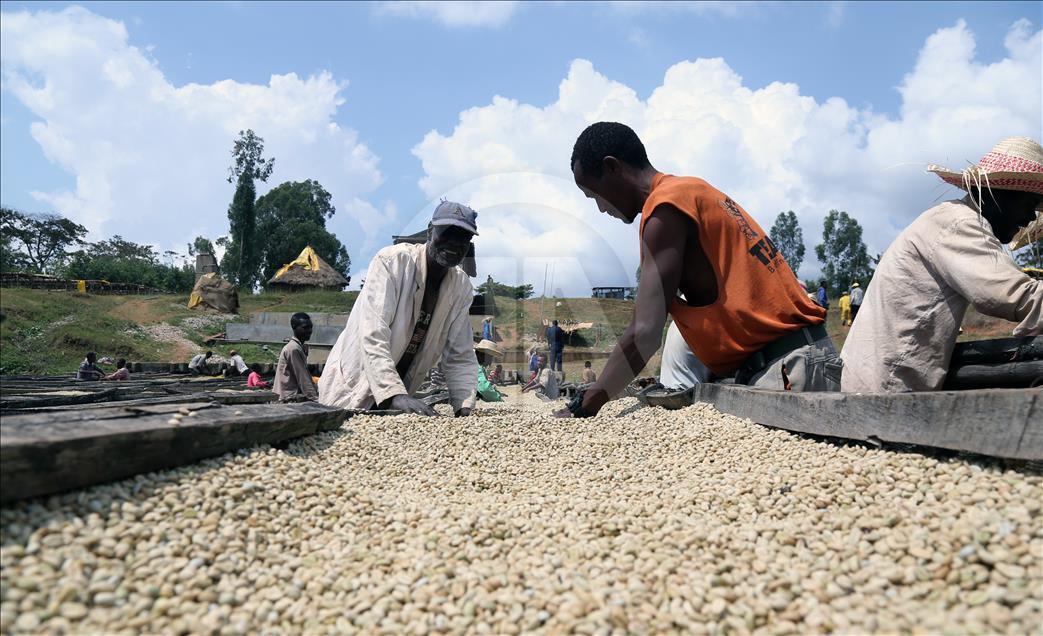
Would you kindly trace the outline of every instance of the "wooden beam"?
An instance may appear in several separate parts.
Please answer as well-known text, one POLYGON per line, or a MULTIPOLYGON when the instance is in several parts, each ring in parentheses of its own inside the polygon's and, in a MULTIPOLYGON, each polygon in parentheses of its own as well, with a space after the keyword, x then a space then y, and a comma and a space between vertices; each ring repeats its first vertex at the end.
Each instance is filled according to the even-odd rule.
POLYGON ((1043 381, 1043 360, 1026 360, 1017 362, 965 364, 958 366, 951 366, 946 377, 944 389, 1013 388, 1039 386, 1043 381))
POLYGON ((996 389, 883 394, 811 393, 765 390, 731 385, 699 384, 693 390, 694 401, 709 403, 722 412, 750 419, 760 424, 796 432, 850 439, 921 445, 1020 460, 1043 460, 1043 389, 996 389))
POLYGON ((274 443, 317 432, 337 429, 350 416, 347 412, 311 403, 222 406, 209 402, 184 401, 177 403, 104 408, 4 416, 0 422, 0 501, 4 502, 55 493, 111 481, 142 473, 185 465, 241 448, 274 443), (182 409, 198 413, 171 424, 172 415, 182 409))

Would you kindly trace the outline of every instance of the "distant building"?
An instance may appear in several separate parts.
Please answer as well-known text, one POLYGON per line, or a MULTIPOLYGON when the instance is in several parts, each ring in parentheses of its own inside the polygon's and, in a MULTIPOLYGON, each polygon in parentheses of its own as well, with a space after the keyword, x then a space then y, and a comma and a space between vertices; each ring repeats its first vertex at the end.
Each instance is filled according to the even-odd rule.
POLYGON ((219 273, 219 267, 216 259, 214 255, 209 253, 200 253, 196 255, 195 272, 195 277, 197 281, 205 274, 214 273, 219 273))
POLYGON ((622 300, 629 299, 633 299, 635 291, 635 287, 592 287, 592 298, 618 299, 622 300))
POLYGON ((350 278, 346 278, 332 267, 314 251, 311 246, 306 246, 295 260, 288 263, 278 270, 268 282, 269 288, 291 291, 317 290, 322 289, 339 291, 350 284, 350 278))

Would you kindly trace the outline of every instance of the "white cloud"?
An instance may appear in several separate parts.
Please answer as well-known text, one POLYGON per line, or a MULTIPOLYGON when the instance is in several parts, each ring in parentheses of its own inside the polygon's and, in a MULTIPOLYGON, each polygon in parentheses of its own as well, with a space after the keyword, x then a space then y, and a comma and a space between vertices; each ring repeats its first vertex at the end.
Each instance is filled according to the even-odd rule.
POLYGON ((447 0, 434 1, 416 0, 412 1, 398 0, 399 1, 378 2, 374 5, 376 13, 410 18, 431 19, 447 27, 498 27, 509 21, 521 4, 515 1, 469 1, 447 0))
POLYGON ((627 15, 642 13, 689 13, 699 15, 709 15, 714 14, 729 17, 734 17, 750 11, 758 7, 762 3, 753 1, 738 2, 730 1, 704 0, 606 0, 604 3, 617 12, 627 15))
MULTIPOLYGON (((820 241, 822 220, 829 208, 845 209, 861 221, 871 253, 883 252, 897 232, 940 197, 957 194, 923 171, 929 161, 959 166, 978 158, 1000 139, 1014 134, 1039 138, 1041 116, 1041 34, 1024 21, 1013 24, 1006 39, 1007 58, 987 65, 975 61, 973 36, 962 21, 931 35, 899 88, 903 99, 899 117, 889 118, 851 106, 838 96, 820 102, 801 93, 798 85, 777 82, 754 91, 722 59, 701 59, 674 64, 648 99, 641 99, 633 90, 596 72, 590 62, 576 59, 560 86, 557 102, 540 107, 497 96, 489 105, 465 110, 451 135, 431 131, 414 149, 426 172, 419 185, 432 200, 448 194, 478 207, 481 236, 477 240, 480 274, 513 281, 533 256, 579 259, 584 268, 558 266, 558 281, 569 294, 582 294, 592 285, 619 284, 633 275, 638 259, 636 229, 600 214, 573 186, 568 162, 575 137, 588 124, 602 119, 629 123, 643 138, 654 166, 666 172, 702 176, 740 202, 767 231, 778 212, 793 208, 800 218, 808 248, 801 274, 807 277, 817 272, 812 246, 820 241)), ((542 281, 541 259, 535 276, 527 270, 527 282, 542 281)))
POLYGON ((235 187, 225 181, 233 141, 240 129, 252 128, 265 139, 267 156, 276 156, 275 170, 268 184, 258 184, 260 193, 282 181, 316 179, 330 191, 338 211, 330 226, 343 237, 371 236, 386 217, 363 198, 383 181, 376 156, 360 141, 356 132, 333 121, 346 85, 325 72, 302 79, 295 74, 273 75, 265 86, 226 80, 208 84, 171 85, 155 62, 141 50, 129 44, 125 25, 74 6, 60 12, 4 12, 1 29, 3 86, 38 117, 30 132, 48 158, 75 176, 75 189, 33 193, 39 200, 89 227, 95 237, 119 234, 132 240, 182 248, 199 232, 212 238, 227 232, 227 207, 235 187))

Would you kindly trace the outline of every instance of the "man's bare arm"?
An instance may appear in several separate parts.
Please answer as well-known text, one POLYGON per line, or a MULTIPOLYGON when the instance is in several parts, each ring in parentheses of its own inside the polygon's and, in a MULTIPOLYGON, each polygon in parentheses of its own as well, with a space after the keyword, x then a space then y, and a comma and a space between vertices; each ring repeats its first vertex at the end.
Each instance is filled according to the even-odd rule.
POLYGON ((588 413, 594 414, 610 399, 620 394, 636 376, 660 347, 662 335, 670 305, 676 295, 684 263, 684 249, 689 234, 695 227, 691 219, 671 204, 662 204, 656 208, 646 223, 641 242, 642 258, 641 276, 632 320, 614 349, 601 376, 588 390, 584 399, 583 408, 588 413))

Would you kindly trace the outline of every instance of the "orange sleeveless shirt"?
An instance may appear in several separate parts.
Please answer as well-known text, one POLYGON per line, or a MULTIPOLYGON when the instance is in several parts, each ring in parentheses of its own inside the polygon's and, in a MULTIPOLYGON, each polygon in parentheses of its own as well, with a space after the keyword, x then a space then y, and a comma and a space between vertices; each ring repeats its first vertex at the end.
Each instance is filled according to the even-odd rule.
POLYGON ((766 233, 738 204, 703 180, 692 177, 678 177, 659 173, 653 180, 651 192, 643 207, 640 224, 641 236, 648 219, 659 205, 669 203, 692 218, 696 225, 700 244, 713 267, 718 286, 718 297, 714 303, 697 307, 689 306, 678 297, 673 300, 669 312, 692 351, 710 370, 719 375, 727 375, 735 371, 748 356, 790 331, 824 322, 826 312, 809 298, 783 257, 766 233))

